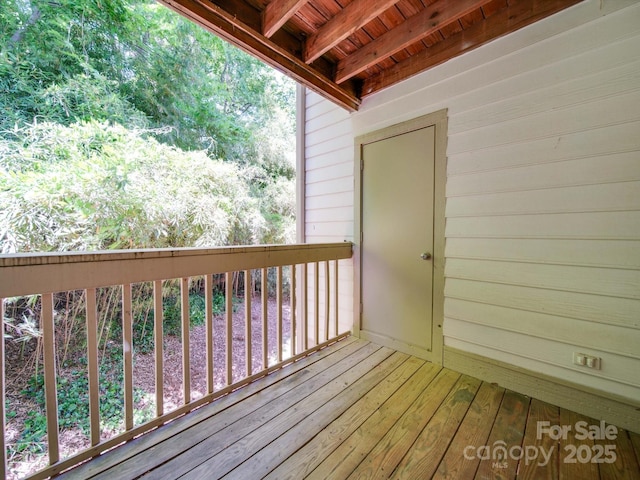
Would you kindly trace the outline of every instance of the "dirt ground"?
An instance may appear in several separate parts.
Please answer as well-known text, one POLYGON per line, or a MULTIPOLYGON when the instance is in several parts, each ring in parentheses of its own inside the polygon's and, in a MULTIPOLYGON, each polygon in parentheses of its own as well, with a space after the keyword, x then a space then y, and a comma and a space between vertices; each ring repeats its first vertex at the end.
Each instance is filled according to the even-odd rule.
MULTIPOLYGON (((164 356, 164 396, 164 411, 168 412, 184 403, 182 383, 182 342, 178 337, 165 336, 163 344, 164 356)), ((24 371, 7 370, 7 407, 16 414, 8 419, 5 431, 8 444, 16 440, 23 429, 26 417, 35 404, 20 394, 28 377, 24 371)), ((206 394, 206 358, 205 325, 191 327, 189 339, 190 345, 191 399, 195 400, 206 394)), ((134 389, 140 389, 143 393, 135 407, 136 412, 143 411, 155 413, 155 369, 153 353, 144 354, 134 353, 134 389)), ((234 308, 232 327, 233 383, 245 377, 245 310, 243 301, 234 308)), ((214 316, 214 391, 226 386, 225 374, 226 340, 226 315, 214 316)), ((28 454, 8 459, 8 479, 19 479, 47 466, 47 454, 28 454)), ((252 303, 252 373, 263 370, 262 359, 262 306, 260 297, 254 297, 252 303)), ((65 458, 90 446, 89 440, 80 429, 67 429, 60 432, 60 457, 65 458)), ((277 346, 277 304, 274 298, 268 301, 268 365, 276 364, 277 346)), ((290 306, 287 300, 283 305, 283 358, 290 356, 290 306)), ((106 439, 119 432, 103 431, 102 438, 106 439)), ((143 423, 143 419, 135 417, 136 424, 143 423)))

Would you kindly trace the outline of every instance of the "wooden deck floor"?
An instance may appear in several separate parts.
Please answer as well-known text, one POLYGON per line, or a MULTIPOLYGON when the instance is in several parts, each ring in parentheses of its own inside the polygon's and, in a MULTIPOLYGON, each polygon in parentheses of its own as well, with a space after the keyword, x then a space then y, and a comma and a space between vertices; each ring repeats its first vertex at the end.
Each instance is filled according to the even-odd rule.
POLYGON ((575 423, 583 420, 588 427, 600 423, 571 412, 367 342, 348 338, 249 385, 153 432, 124 445, 65 474, 64 478, 100 478, 205 479, 228 478, 251 480, 259 478, 282 479, 404 478, 411 479, 448 478, 454 479, 493 478, 606 479, 640 479, 640 436, 618 429, 615 440, 575 440, 575 423), (573 426, 566 438, 555 442, 546 431, 538 435, 537 424, 547 420, 550 425, 573 426), (500 446, 507 448, 507 458, 480 460, 488 454, 501 453, 500 446), (594 463, 596 458, 616 458, 612 463, 594 463))

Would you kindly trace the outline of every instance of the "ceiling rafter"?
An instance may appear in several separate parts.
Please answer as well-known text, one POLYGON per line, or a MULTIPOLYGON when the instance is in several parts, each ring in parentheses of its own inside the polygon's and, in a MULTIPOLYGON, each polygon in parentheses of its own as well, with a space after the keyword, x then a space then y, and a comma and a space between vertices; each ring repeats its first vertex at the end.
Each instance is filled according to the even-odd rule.
POLYGON ((272 0, 266 7, 262 15, 262 32, 265 37, 269 38, 289 20, 300 8, 306 4, 310 0, 272 0))
POLYGON ((404 22, 393 29, 382 35, 344 59, 338 62, 335 79, 336 83, 341 83, 386 58, 432 34, 448 24, 456 21, 461 17, 478 9, 492 0, 460 0, 453 2, 446 0, 439 0, 418 13, 410 17, 404 22))
POLYGON ((395 4, 399 0, 377 0, 373 3, 372 0, 354 0, 313 34, 306 40, 303 58, 306 63, 311 63, 323 54, 339 43, 395 4))
POLYGON ((457 56, 474 49, 490 41, 522 28, 572 5, 578 3, 583 0, 534 0, 512 4, 486 19, 482 23, 478 23, 449 37, 443 41, 396 65, 364 81, 362 96, 366 96, 396 83, 400 79, 405 79, 457 56))

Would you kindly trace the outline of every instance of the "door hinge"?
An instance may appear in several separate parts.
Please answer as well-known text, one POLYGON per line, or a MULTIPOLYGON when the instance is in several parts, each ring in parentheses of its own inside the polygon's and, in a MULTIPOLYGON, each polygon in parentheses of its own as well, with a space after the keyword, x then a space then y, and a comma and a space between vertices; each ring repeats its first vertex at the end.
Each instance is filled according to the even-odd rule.
POLYGON ((360 163, 360 167, 361 173, 364 169, 364 160, 362 157, 360 163))

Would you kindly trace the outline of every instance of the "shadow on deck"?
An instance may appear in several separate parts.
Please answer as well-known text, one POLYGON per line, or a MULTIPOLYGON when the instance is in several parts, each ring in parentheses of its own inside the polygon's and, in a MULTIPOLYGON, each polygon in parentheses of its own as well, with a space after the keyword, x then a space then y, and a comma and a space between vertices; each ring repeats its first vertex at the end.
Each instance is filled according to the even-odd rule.
POLYGON ((481 478, 640 479, 640 435, 610 427, 610 440, 575 439, 577 422, 586 427, 600 426, 600 422, 383 347, 350 337, 252 383, 189 414, 117 448, 62 475, 64 479, 93 478, 213 479, 218 478, 256 479, 401 478, 419 479, 438 478, 465 479, 481 478), (543 423, 573 426, 564 438, 552 439, 556 431, 545 429, 543 423))

